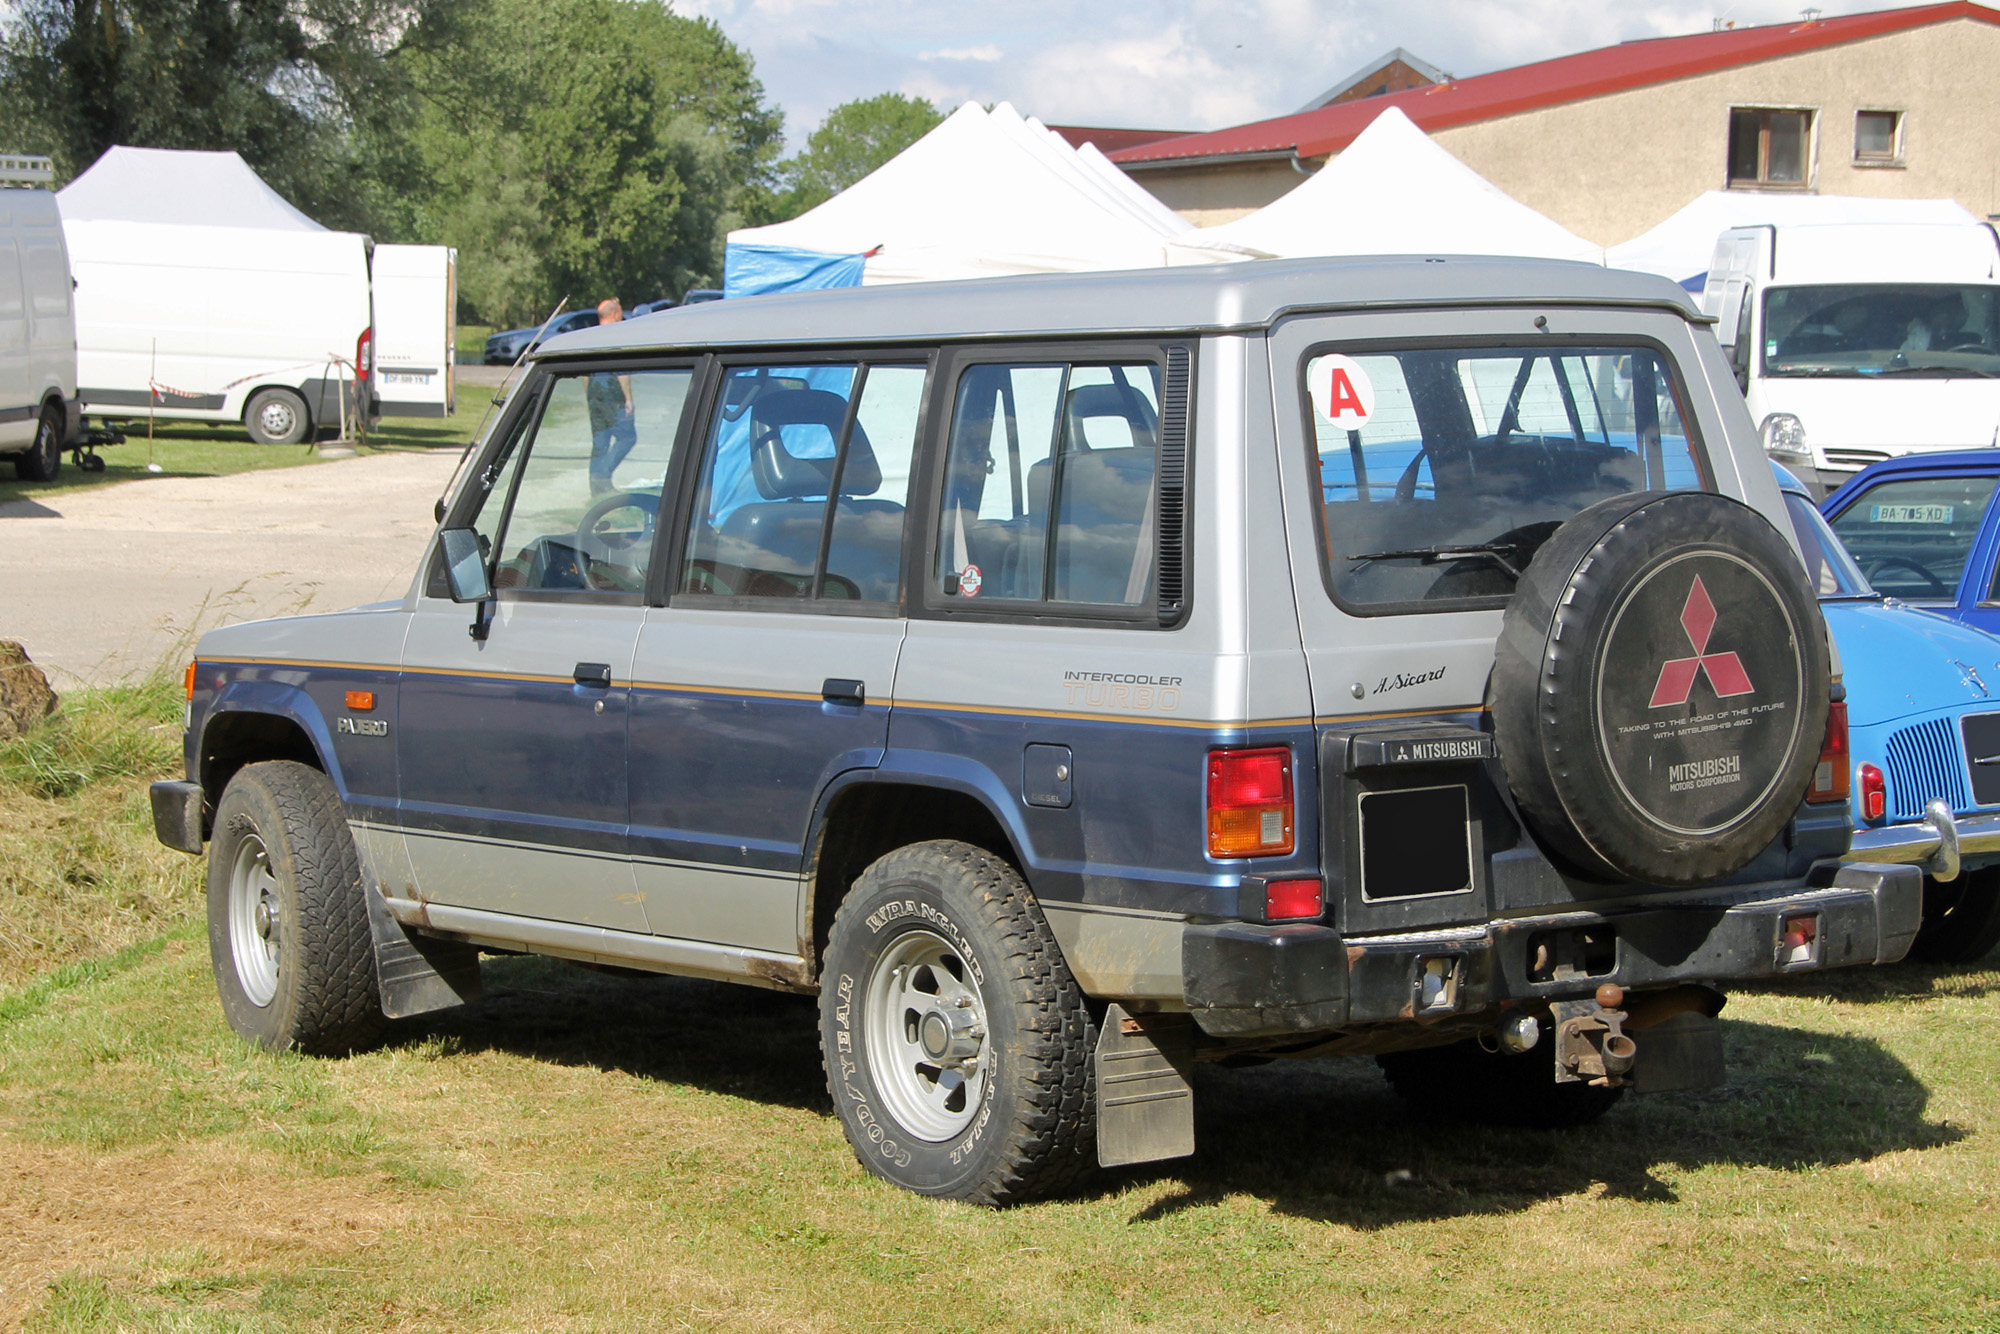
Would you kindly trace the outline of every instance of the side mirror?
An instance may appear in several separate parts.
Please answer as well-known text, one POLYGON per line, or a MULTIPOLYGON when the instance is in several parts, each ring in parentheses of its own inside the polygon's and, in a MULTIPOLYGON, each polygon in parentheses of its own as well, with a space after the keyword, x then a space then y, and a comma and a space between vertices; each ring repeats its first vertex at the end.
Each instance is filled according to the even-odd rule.
POLYGON ((459 603, 485 602, 493 596, 479 534, 472 528, 442 529, 440 536, 448 583, 453 601, 459 603))

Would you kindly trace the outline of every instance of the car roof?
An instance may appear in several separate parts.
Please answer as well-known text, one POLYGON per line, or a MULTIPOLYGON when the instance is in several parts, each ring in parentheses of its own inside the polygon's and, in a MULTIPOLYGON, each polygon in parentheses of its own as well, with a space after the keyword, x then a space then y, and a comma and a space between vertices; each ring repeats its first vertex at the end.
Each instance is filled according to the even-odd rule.
POLYGON ((552 339, 539 350, 542 358, 619 351, 784 343, 904 342, 918 339, 1125 334, 1263 328, 1290 311, 1453 305, 1629 305, 1670 310, 1693 322, 1707 322, 1685 290, 1659 276, 1555 259, 1419 256, 1296 259, 866 287, 736 298, 656 312, 642 324, 602 326, 552 339))

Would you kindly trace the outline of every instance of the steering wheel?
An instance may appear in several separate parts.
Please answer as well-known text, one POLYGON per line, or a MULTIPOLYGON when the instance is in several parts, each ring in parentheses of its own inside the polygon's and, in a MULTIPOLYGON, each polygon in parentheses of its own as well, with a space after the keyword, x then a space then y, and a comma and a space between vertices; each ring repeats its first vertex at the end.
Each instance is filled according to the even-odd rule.
POLYGON ((650 543, 657 526, 660 498, 658 494, 642 492, 612 492, 594 502, 578 522, 575 545, 592 563, 622 565, 635 570, 643 563, 643 553, 639 550, 650 543), (642 518, 637 533, 603 531, 600 526, 607 517, 624 509, 638 510, 642 518), (642 559, 636 562, 630 558, 637 553, 642 559))
POLYGON ((1952 595, 1950 590, 1925 566, 1914 559, 1898 555, 1888 555, 1876 559, 1864 573, 1872 584, 1877 573, 1886 568, 1903 568, 1918 574, 1940 598, 1948 598, 1952 595))

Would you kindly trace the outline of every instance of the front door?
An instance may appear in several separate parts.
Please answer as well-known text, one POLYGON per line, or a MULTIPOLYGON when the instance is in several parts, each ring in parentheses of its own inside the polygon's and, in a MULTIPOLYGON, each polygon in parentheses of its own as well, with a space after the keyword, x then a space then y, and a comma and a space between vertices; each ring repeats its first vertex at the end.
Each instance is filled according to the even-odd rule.
POLYGON ((489 618, 450 601, 438 579, 424 590, 406 642, 399 713, 400 818, 419 892, 433 902, 644 933, 650 924, 633 878, 627 839, 627 737, 632 661, 664 483, 692 375, 687 367, 552 375, 461 498, 452 523, 477 528, 488 551, 496 597, 489 618))
POLYGON ((843 362, 725 367, 707 428, 685 544, 673 569, 670 603, 647 611, 633 668, 631 820, 637 880, 656 934, 792 954, 799 950, 799 891, 817 794, 841 771, 877 766, 887 737, 890 696, 905 625, 899 606, 904 513, 927 376, 922 364, 843 362))

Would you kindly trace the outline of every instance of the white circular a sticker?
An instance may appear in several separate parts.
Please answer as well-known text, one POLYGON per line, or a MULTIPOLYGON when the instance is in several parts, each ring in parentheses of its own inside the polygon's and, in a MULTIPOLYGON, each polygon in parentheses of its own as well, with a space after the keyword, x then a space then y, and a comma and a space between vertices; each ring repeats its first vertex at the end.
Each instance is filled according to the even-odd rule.
POLYGON ((977 564, 968 564, 959 574, 959 590, 962 595, 969 598, 977 596, 983 584, 983 576, 977 564))
POLYGON ((1344 355, 1334 354, 1316 358, 1308 372, 1308 389, 1316 411, 1334 427, 1352 430, 1361 428, 1371 416, 1375 405, 1375 394, 1367 373, 1356 361, 1344 355))

